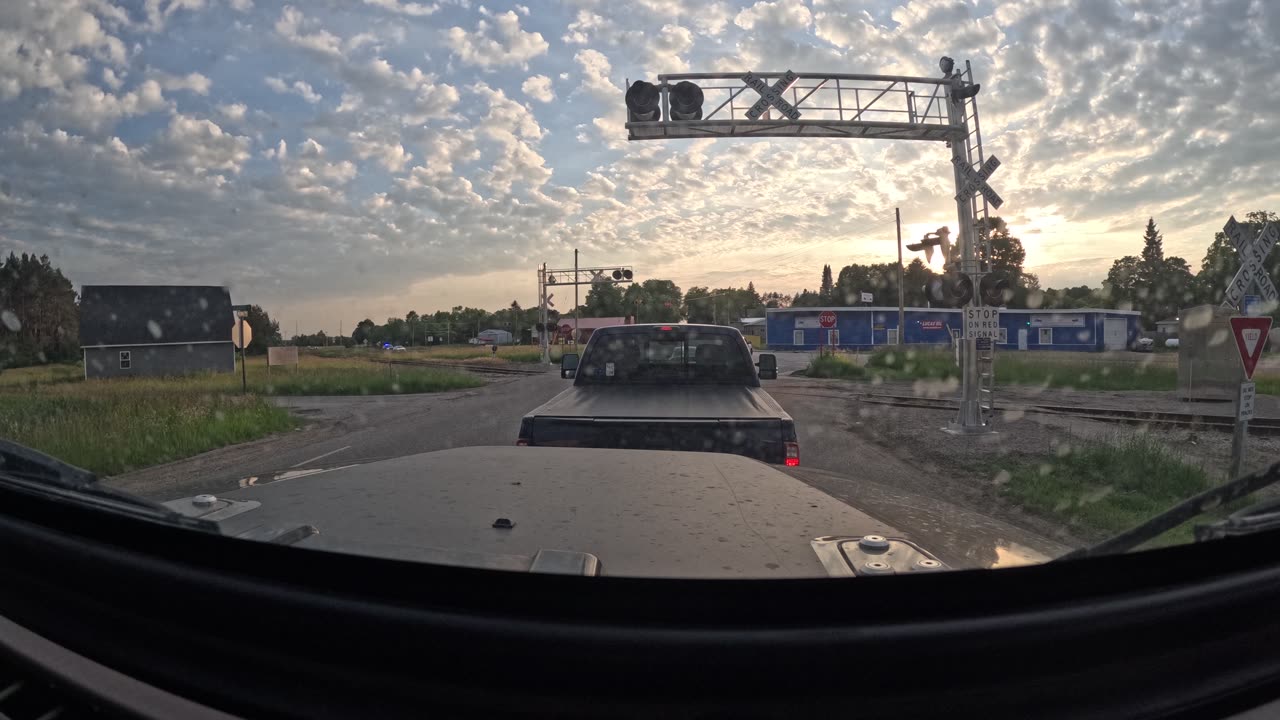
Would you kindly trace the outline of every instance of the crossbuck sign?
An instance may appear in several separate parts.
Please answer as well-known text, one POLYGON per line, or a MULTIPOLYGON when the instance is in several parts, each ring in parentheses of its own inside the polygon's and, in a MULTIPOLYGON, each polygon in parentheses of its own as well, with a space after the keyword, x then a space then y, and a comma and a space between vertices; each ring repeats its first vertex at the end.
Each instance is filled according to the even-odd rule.
POLYGON ((1264 301, 1273 303, 1280 299, 1265 267, 1265 259, 1280 238, 1280 229, 1270 223, 1265 224, 1256 237, 1250 238, 1246 235, 1246 226, 1240 223, 1232 216, 1224 227, 1224 231, 1240 256, 1241 266, 1226 291, 1223 304, 1231 306, 1240 306, 1245 294, 1251 287, 1256 288, 1264 301))
POLYGON ((749 120, 757 120, 771 105, 778 110, 784 116, 793 121, 798 120, 801 115, 799 111, 785 99, 784 94, 798 78, 797 74, 789 70, 771 87, 752 72, 746 73, 743 77, 743 81, 762 96, 746 113, 749 120))
POLYGON ((959 169, 963 183, 956 197, 956 201, 963 201, 972 197, 975 192, 980 192, 990 205, 997 209, 1003 204, 1003 200, 986 182, 991 175, 1002 163, 993 155, 986 160, 976 172, 967 162, 959 158, 953 158, 953 163, 959 169))

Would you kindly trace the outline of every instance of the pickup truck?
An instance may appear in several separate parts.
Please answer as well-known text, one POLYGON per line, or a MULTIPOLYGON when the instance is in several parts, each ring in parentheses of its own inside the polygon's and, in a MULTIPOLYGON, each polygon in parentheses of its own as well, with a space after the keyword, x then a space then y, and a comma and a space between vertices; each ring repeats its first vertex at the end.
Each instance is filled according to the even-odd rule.
POLYGON ((761 386, 760 379, 777 379, 776 356, 762 353, 756 365, 739 330, 724 326, 640 324, 600 328, 593 333, 581 356, 567 353, 562 359, 561 376, 574 379, 573 386, 522 417, 517 445, 535 446, 675 450, 732 453, 774 464, 799 466, 799 447, 793 420, 761 386))

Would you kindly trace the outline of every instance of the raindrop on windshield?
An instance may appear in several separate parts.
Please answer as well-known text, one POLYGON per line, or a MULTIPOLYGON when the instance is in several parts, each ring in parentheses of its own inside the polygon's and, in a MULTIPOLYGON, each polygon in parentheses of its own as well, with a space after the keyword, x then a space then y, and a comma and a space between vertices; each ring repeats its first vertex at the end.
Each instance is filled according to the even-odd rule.
POLYGON ((18 332, 21 328, 21 323, 17 316, 11 311, 7 309, 0 312, 0 320, 7 329, 12 332, 18 332))

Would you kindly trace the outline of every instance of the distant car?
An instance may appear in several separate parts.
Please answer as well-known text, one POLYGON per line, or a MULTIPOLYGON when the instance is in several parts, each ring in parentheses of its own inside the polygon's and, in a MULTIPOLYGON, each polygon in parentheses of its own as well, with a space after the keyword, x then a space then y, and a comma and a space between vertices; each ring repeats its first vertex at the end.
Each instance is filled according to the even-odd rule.
POLYGON ((391 351, 394 352, 403 352, 407 351, 406 347, 401 345, 397 345, 393 347, 392 346, 391 351))
POLYGON ((1175 349, 1179 347, 1179 338, 1170 338, 1165 340, 1165 347, 1170 348, 1175 348, 1175 349))
POLYGON ((1144 337, 1137 340, 1133 348, 1134 352, 1153 352, 1155 344, 1155 339, 1144 337))

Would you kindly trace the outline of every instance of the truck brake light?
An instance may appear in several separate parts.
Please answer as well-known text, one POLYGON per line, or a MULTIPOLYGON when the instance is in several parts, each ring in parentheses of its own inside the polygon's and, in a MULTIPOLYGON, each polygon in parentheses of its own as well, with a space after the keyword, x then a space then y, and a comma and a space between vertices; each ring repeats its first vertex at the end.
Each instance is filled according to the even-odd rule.
POLYGON ((516 446, 529 446, 529 440, 526 438, 518 438, 516 442, 516 446))
POLYGON ((795 442, 784 443, 785 449, 785 465, 791 467, 800 466, 799 449, 799 444, 795 442))

